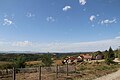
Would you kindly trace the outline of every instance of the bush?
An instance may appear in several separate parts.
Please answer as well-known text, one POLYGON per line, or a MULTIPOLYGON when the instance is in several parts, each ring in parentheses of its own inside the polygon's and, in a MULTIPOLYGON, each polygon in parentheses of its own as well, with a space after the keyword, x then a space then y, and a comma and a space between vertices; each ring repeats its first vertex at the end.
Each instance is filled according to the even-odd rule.
POLYGON ((111 68, 108 66, 100 66, 95 69, 99 70, 109 70, 111 68))
POLYGON ((81 65, 79 69, 81 71, 86 69, 86 66, 85 65, 81 65))
POLYGON ((46 66, 51 66, 53 62, 53 60, 51 60, 51 55, 49 54, 45 54, 43 55, 42 55, 41 59, 45 67, 46 66))
POLYGON ((114 63, 114 61, 113 61, 115 58, 114 52, 110 46, 109 51, 106 51, 105 60, 106 64, 108 64, 109 65, 114 63))
POLYGON ((19 68, 25 68, 25 58, 21 56, 20 56, 17 58, 18 59, 14 61, 14 67, 19 68))
POLYGON ((0 69, 11 69, 15 66, 11 63, 11 65, 9 62, 8 64, 4 64, 0 65, 0 69))

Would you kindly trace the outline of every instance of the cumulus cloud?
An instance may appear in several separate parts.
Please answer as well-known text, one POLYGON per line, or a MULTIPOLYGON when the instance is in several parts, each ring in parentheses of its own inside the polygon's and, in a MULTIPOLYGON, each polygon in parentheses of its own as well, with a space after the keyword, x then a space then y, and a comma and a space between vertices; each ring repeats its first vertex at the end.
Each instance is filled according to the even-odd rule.
POLYGON ((86 0, 79 0, 79 2, 81 5, 85 5, 86 4, 86 0))
POLYGON ((63 9, 63 11, 67 11, 67 10, 71 9, 71 6, 65 6, 63 9))
POLYGON ((50 16, 45 19, 49 22, 54 22, 56 20, 51 16, 50 16))
POLYGON ((6 18, 3 20, 3 25, 7 25, 8 26, 14 23, 13 22, 13 21, 6 18))
POLYGON ((91 21, 95 20, 96 19, 95 15, 91 15, 89 19, 91 21))
POLYGON ((26 15, 28 18, 35 17, 35 14, 33 14, 29 12, 28 11, 26 15))
POLYGON ((31 46, 32 44, 32 42, 26 41, 21 41, 19 42, 15 42, 11 45, 21 47, 31 46))
POLYGON ((104 20, 103 21, 102 19, 101 24, 108 24, 117 23, 117 20, 115 19, 111 20, 107 19, 104 20))

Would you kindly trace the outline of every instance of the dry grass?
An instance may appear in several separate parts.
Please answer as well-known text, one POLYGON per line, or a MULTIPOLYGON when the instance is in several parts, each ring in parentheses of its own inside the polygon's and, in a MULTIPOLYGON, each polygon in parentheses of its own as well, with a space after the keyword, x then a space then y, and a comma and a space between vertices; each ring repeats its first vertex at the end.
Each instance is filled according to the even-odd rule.
POLYGON ((12 64, 12 62, 0 61, 0 65, 11 64, 12 64))
POLYGON ((24 65, 31 67, 33 67, 38 66, 43 64, 42 61, 29 61, 24 63, 26 64, 24 65))
POLYGON ((78 77, 74 80, 93 80, 95 78, 100 77, 107 74, 117 71, 120 67, 120 65, 116 64, 118 65, 108 65, 103 62, 97 62, 95 63, 86 63, 77 65, 77 72, 81 74, 81 77, 78 77))
POLYGON ((63 65, 62 60, 54 60, 54 65, 63 65))
POLYGON ((39 61, 29 61, 24 63, 27 65, 31 65, 32 63, 32 65, 41 64, 43 62, 39 61))
POLYGON ((13 62, 0 61, 0 70, 3 69, 12 68, 13 66, 13 62))
MULTIPOLYGON (((39 79, 38 74, 39 73, 23 73, 15 75, 17 76, 16 79, 19 80, 38 80, 39 79)), ((42 80, 56 80, 55 77, 56 79, 55 73, 48 73, 50 74, 46 73, 48 74, 42 74, 41 77, 42 75, 42 80)))
MULTIPOLYGON (((70 78, 67 80, 92 80, 98 77, 100 77, 104 75, 106 75, 113 72, 117 71, 120 67, 120 66, 119 64, 113 65, 108 65, 103 62, 99 62, 89 63, 85 62, 85 63, 75 65, 76 69, 76 71, 69 72, 69 76, 66 76, 66 72, 62 73, 62 72, 58 74, 59 78, 56 79, 56 73, 54 72, 47 72, 49 71, 45 72, 43 70, 42 75, 42 80, 65 80, 66 78, 70 78)), ((16 74, 16 76, 17 80, 38 80, 38 72, 35 73, 35 72, 31 73, 20 73, 16 74)), ((33 64, 31 65, 40 64, 42 63, 39 61, 30 61, 25 63, 28 65, 29 65, 33 64)), ((56 60, 55 59, 54 64, 62 65, 62 61, 60 60, 56 60)), ((2 63, 4 63, 3 61, 2 63)), ((71 70, 70 68, 69 70, 71 70)))

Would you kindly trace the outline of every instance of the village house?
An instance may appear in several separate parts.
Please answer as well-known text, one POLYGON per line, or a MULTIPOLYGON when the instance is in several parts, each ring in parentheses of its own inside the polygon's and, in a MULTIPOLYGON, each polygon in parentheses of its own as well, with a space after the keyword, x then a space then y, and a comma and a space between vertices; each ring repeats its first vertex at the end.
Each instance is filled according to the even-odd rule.
POLYGON ((66 64, 68 61, 68 64, 74 64, 78 62, 81 62, 82 61, 82 57, 78 56, 78 57, 69 56, 71 57, 68 57, 63 60, 63 64, 66 64))
POLYGON ((86 61, 84 62, 94 60, 100 60, 104 58, 104 55, 102 54, 98 54, 94 57, 93 58, 92 54, 87 54, 83 53, 85 54, 80 54, 80 55, 76 57, 72 56, 66 57, 62 62, 63 64, 67 64, 68 61, 68 64, 76 64, 78 62, 86 61))
POLYGON ((96 56, 96 60, 100 60, 104 58, 104 55, 103 54, 99 54, 97 55, 96 56))
POLYGON ((83 59, 83 61, 88 61, 92 60, 92 56, 89 54, 82 54, 80 55, 83 59))

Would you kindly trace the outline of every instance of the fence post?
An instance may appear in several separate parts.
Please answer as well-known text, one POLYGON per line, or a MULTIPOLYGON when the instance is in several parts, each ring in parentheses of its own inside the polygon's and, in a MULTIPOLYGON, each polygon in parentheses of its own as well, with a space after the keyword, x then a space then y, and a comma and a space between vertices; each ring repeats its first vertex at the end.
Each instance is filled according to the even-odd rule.
POLYGON ((41 66, 39 66, 39 80, 41 80, 41 66))
POLYGON ((67 64, 67 77, 68 75, 68 71, 69 73, 68 68, 68 61, 67 64))
POLYGON ((56 78, 58 78, 58 64, 56 67, 56 78))
POLYGON ((15 68, 13 66, 13 80, 15 80, 15 68))

